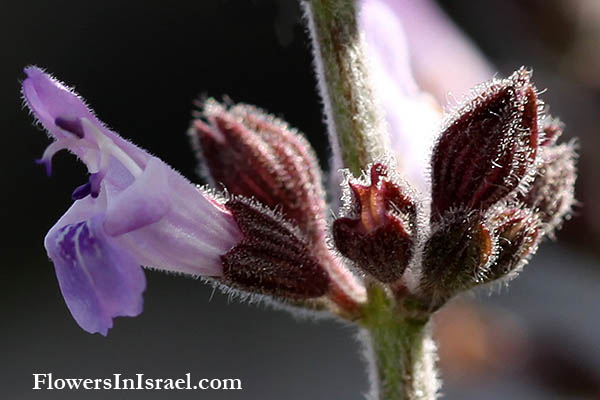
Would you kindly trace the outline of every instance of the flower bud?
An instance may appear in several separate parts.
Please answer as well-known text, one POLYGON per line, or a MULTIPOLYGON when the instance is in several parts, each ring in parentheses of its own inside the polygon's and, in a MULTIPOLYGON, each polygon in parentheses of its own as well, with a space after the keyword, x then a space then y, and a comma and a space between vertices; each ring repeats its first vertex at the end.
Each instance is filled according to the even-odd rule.
POLYGON ((529 209, 510 208, 502 211, 492 218, 492 223, 496 226, 494 233, 497 238, 497 246, 496 250, 497 256, 488 273, 487 281, 491 281, 508 276, 515 272, 524 264, 528 256, 535 252, 540 238, 539 222, 535 214, 529 209))
POLYGON ((575 146, 571 144, 564 144, 557 146, 551 146, 544 148, 541 154, 541 165, 526 194, 519 198, 536 213, 543 225, 545 233, 552 233, 570 212, 572 207, 575 202, 574 191, 576 176, 576 170, 575 163, 576 159, 575 146))
POLYGON ((222 184, 231 194, 254 198, 267 207, 273 209, 280 209, 286 219, 292 220, 313 241, 321 240, 325 230, 325 203, 319 167, 311 147, 302 135, 283 122, 253 107, 245 105, 238 105, 228 109, 213 100, 208 100, 203 107, 203 116, 208 123, 196 118, 189 132, 196 149, 200 152, 208 173, 216 184, 222 184))
POLYGON ((333 235, 336 246, 343 255, 355 262, 357 267, 382 282, 393 282, 401 277, 412 256, 415 239, 415 226, 416 212, 414 203, 400 186, 387 178, 387 168, 381 164, 376 164, 371 167, 370 175, 371 180, 369 185, 363 185, 356 182, 349 182, 349 186, 352 192, 354 204, 349 206, 354 209, 355 216, 339 218, 333 223, 333 235))
POLYGON ((223 265, 223 284, 250 292, 271 295, 281 298, 293 300, 308 299, 323 296, 328 292, 330 285, 329 275, 319 262, 311 253, 307 241, 290 225, 286 223, 274 214, 263 208, 241 199, 231 199, 224 205, 232 214, 244 237, 242 241, 221 257, 223 265))
POLYGON ((517 188, 526 176, 532 175, 538 144, 538 100, 535 88, 530 81, 531 73, 522 68, 503 80, 495 80, 487 84, 450 119, 442 133, 433 151, 432 164, 432 219, 437 222, 445 212, 452 209, 477 210, 485 210, 517 188))
POLYGON ((490 230, 484 225, 482 213, 473 212, 467 215, 462 213, 453 215, 444 219, 434 228, 430 237, 425 245, 422 264, 421 293, 427 298, 431 308, 435 309, 442 305, 446 300, 460 291, 470 288, 484 280, 488 264, 492 259, 494 244, 490 230))

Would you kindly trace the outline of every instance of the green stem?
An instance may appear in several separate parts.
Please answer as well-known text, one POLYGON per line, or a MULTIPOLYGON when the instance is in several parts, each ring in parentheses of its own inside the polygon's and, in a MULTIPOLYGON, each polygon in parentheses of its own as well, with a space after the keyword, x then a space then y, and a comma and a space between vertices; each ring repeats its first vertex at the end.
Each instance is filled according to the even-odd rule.
MULTIPOLYGON (((355 0, 305 0, 305 10, 313 45, 316 68, 335 159, 341 159, 346 167, 356 176, 360 175, 366 166, 385 155, 388 136, 369 80, 367 60, 357 22, 357 9, 355 0)), ((429 316, 418 319, 410 319, 400 313, 393 297, 377 284, 369 288, 368 302, 363 307, 360 322, 370 362, 374 400, 432 400, 436 398, 438 383, 435 371, 435 346, 430 336, 429 316)))
POLYGON ((435 366, 436 354, 435 344, 431 338, 429 319, 409 319, 399 316, 394 299, 379 286, 371 286, 369 290, 369 301, 364 310, 361 324, 364 330, 363 334, 370 364, 373 389, 373 398, 380 400, 435 400, 439 384, 436 374, 435 366))
POLYGON ((364 53, 364 46, 359 33, 355 0, 310 0, 305 3, 309 28, 312 37, 316 68, 334 153, 334 157, 341 157, 345 166, 357 177, 365 167, 385 154, 387 135, 381 114, 375 103, 373 92, 369 81, 367 60, 364 53))

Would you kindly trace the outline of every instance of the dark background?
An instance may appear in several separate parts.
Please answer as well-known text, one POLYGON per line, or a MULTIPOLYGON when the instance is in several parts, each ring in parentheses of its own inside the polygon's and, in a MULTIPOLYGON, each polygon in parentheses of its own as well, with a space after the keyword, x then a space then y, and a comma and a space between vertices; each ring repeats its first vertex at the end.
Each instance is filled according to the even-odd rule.
MULTIPOLYGON (((316 149, 323 167, 327 166, 327 145, 306 36, 296 1, 278 1, 38 1, 20 2, 3 0, 0 9, 0 119, 3 130, 0 160, 2 237, 1 262, 0 397, 12 399, 47 398, 120 398, 360 399, 368 388, 353 329, 331 321, 301 322, 286 313, 231 301, 198 281, 147 270, 148 285, 143 315, 133 319, 119 318, 107 338, 87 334, 76 325, 66 308, 42 244, 45 233, 70 205, 71 190, 86 180, 85 169, 65 152, 57 155, 51 179, 34 163, 49 141, 22 108, 19 91, 23 66, 37 64, 77 89, 107 124, 197 182, 196 163, 186 136, 194 99, 202 94, 255 104, 281 117, 307 134, 316 149), (178 378, 189 371, 194 378, 241 378, 245 389, 239 392, 211 391, 202 392, 32 391, 32 373, 49 373, 59 377, 103 378, 116 373, 178 378)), ((567 124, 567 137, 580 136, 582 159, 578 195, 583 204, 576 219, 559 236, 560 244, 546 243, 520 278, 498 296, 461 300, 440 322, 442 352, 447 398, 478 399, 551 399, 600 398, 600 355, 598 310, 600 295, 598 166, 600 107, 597 35, 579 27, 582 16, 560 7, 560 2, 527 0, 477 2, 462 0, 442 4, 505 76, 522 64, 534 67, 537 86, 550 88, 544 97, 567 124), (514 351, 506 362, 494 363, 495 357, 503 359, 496 338, 514 351), (488 345, 474 351, 473 344, 480 335, 488 345), (452 330, 456 327, 474 327, 460 335, 452 330)))

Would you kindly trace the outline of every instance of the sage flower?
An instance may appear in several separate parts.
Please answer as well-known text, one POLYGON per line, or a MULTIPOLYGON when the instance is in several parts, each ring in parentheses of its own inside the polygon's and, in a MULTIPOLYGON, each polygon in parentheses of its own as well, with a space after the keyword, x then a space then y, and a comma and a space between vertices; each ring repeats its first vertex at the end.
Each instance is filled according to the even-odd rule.
POLYGON ((213 101, 206 103, 205 112, 208 124, 196 119, 190 134, 205 156, 211 180, 223 184, 229 192, 218 198, 194 185, 162 161, 122 138, 103 124, 74 92, 38 68, 28 67, 22 91, 27 106, 54 140, 47 148, 39 161, 50 173, 53 154, 67 148, 85 164, 90 174, 89 181, 73 190, 74 203, 50 230, 45 239, 45 247, 53 262, 62 294, 73 317, 85 331, 106 335, 116 316, 137 316, 142 310, 145 281, 142 266, 209 278, 226 289, 252 294, 259 294, 316 308, 336 303, 340 313, 355 308, 364 297, 364 288, 328 246, 325 219, 326 210, 320 172, 312 150, 300 134, 283 123, 253 108, 241 105, 229 110, 213 101))
POLYGON ((74 92, 38 68, 30 67, 25 70, 27 77, 23 82, 22 91, 27 106, 53 139, 40 160, 49 170, 53 154, 66 148, 84 163, 90 174, 89 181, 73 191, 74 203, 49 231, 44 242, 47 252, 52 260, 64 299, 75 320, 86 332, 106 334, 116 316, 137 316, 142 310, 145 277, 140 265, 194 275, 219 276, 223 273, 220 257, 241 240, 242 234, 232 215, 217 200, 200 190, 162 161, 124 139, 106 127, 74 92))

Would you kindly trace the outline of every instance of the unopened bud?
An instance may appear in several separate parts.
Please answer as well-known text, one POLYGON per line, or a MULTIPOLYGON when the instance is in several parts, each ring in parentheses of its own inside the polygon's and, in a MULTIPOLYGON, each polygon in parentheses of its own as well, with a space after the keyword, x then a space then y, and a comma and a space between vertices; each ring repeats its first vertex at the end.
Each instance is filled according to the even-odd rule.
POLYGON ((490 230, 483 224, 483 216, 478 212, 473 212, 469 215, 459 214, 444 218, 433 231, 425 246, 422 264, 421 293, 434 309, 440 306, 448 299, 460 291, 465 290, 483 282, 488 265, 492 258, 493 252, 493 240, 490 230))
POLYGON ((449 121, 434 149, 432 160, 432 218, 435 222, 440 219, 444 213, 451 209, 472 210, 485 210, 517 188, 525 177, 532 174, 538 145, 538 100, 536 91, 530 80, 531 73, 522 68, 503 80, 495 80, 485 85, 481 91, 456 113, 456 117, 449 121))
POLYGON ((343 255, 355 262, 357 267, 381 282, 392 282, 400 278, 408 265, 413 253, 415 238, 416 212, 414 204, 400 185, 387 179, 387 168, 382 164, 376 164, 371 167, 369 185, 363 185, 356 182, 349 182, 354 204, 346 205, 355 210, 353 216, 340 218, 333 223, 333 235, 336 246, 343 255))
POLYGON ((223 264, 223 282, 229 286, 251 292, 272 295, 282 299, 297 300, 316 298, 325 295, 330 287, 329 275, 316 258, 311 255, 308 242, 290 225, 270 211, 244 200, 231 199, 224 205, 233 215, 245 239, 220 258, 223 264))
POLYGON ((486 281, 490 281, 509 276, 518 270, 525 262, 528 256, 532 255, 536 251, 539 240, 541 236, 539 227, 541 227, 536 216, 531 210, 527 209, 512 208, 498 213, 498 215, 493 217, 491 222, 495 225, 494 233, 497 238, 497 256, 494 262, 490 267, 486 281))
POLYGON ((253 107, 245 105, 238 105, 228 109, 213 100, 209 100, 204 104, 203 115, 207 122, 197 119, 193 123, 190 133, 196 149, 200 151, 209 173, 215 184, 222 184, 230 193, 256 199, 262 204, 272 209, 279 209, 287 219, 292 220, 311 240, 320 241, 325 231, 325 203, 319 167, 311 147, 302 135, 283 122, 253 107))

